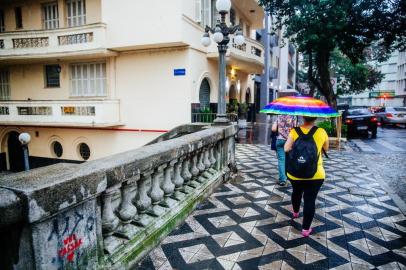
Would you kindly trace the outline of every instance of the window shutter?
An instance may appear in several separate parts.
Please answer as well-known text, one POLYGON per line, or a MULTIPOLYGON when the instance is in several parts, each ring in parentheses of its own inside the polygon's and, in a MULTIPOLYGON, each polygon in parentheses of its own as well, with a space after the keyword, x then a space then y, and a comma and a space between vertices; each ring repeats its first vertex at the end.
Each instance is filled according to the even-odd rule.
POLYGON ((195 0, 195 16, 196 22, 200 23, 202 20, 202 0, 195 0))
POLYGON ((203 0, 203 23, 205 23, 201 26, 205 27, 205 26, 210 24, 211 20, 211 7, 210 0, 203 0))

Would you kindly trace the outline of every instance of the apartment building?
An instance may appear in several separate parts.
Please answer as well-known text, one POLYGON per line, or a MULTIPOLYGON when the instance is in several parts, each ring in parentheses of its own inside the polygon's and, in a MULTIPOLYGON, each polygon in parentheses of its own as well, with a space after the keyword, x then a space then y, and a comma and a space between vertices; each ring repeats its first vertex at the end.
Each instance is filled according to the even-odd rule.
MULTIPOLYGON (((271 16, 267 15, 265 28, 261 32, 261 41, 265 48, 265 71, 261 77, 257 77, 257 81, 259 85, 255 94, 256 96, 256 102, 255 106, 257 112, 270 102, 279 97, 297 94, 296 87, 296 80, 297 54, 294 44, 290 43, 289 40, 283 37, 284 29, 280 29, 274 32, 271 16)), ((267 121, 269 117, 263 117, 258 120, 261 121, 267 121)))
POLYGON ((370 64, 380 71, 384 76, 381 82, 374 87, 374 88, 359 94, 352 95, 348 95, 340 97, 340 102, 347 103, 353 106, 404 106, 404 96, 406 93, 401 88, 401 83, 402 79, 401 75, 402 63, 401 53, 394 51, 387 60, 381 63, 371 62, 370 64))
POLYGON ((397 76, 396 87, 395 92, 396 90, 396 95, 398 98, 403 100, 403 102, 402 106, 406 106, 406 51, 402 51, 398 53, 397 72, 397 76))
MULTIPOLYGON (((203 47, 200 42, 206 25, 214 25, 219 17, 215 9, 215 0, 119 0, 38 0, 14 1, 0 0, 0 170, 22 171, 22 150, 17 135, 27 131, 32 137, 29 147, 31 168, 62 162, 81 162, 98 158, 136 148, 147 143, 163 133, 179 125, 191 122, 191 112, 194 105, 204 106, 217 103, 218 75, 218 55, 216 46, 203 47)), ((229 23, 240 24, 247 39, 243 46, 230 45, 227 57, 228 90, 227 99, 245 100, 252 88, 251 74, 261 73, 264 66, 262 45, 253 39, 255 30, 263 27, 264 12, 255 0, 233 0, 229 23)))

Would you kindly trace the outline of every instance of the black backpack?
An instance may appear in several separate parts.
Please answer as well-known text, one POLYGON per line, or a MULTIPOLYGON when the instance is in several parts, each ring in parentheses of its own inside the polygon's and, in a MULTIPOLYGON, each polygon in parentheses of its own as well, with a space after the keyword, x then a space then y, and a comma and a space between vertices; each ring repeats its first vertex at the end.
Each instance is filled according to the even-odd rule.
POLYGON ((293 145, 292 150, 286 153, 286 169, 289 174, 297 178, 312 178, 316 174, 318 165, 319 155, 316 143, 313 137, 318 128, 318 127, 313 126, 307 135, 303 133, 300 127, 296 127, 295 130, 297 132, 298 136, 293 145))

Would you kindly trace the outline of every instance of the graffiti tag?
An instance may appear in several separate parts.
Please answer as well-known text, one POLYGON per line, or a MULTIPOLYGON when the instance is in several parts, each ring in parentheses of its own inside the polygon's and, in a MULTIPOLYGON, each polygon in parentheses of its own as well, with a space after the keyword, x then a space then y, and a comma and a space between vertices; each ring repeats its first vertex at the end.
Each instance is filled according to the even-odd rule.
POLYGON ((74 258, 74 252, 81 246, 83 242, 82 239, 78 239, 76 236, 76 234, 72 234, 63 240, 63 244, 64 244, 63 248, 60 249, 58 253, 60 257, 64 258, 66 255, 66 259, 69 261, 67 262, 73 262, 74 258))

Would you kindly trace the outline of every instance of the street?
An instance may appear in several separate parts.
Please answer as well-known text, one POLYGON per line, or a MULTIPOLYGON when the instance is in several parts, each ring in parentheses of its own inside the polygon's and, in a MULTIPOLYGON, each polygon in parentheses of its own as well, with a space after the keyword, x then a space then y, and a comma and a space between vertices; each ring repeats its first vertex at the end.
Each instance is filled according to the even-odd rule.
POLYGON ((401 200, 399 203, 406 203, 406 129, 388 127, 378 129, 378 135, 377 139, 363 139, 359 138, 350 140, 349 145, 354 151, 354 155, 361 157, 365 162, 368 167, 381 181, 381 185, 387 185, 388 191, 393 194, 396 200, 397 195, 401 200))

